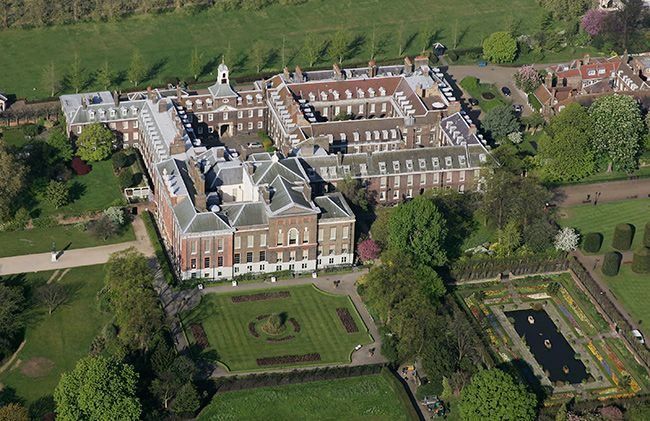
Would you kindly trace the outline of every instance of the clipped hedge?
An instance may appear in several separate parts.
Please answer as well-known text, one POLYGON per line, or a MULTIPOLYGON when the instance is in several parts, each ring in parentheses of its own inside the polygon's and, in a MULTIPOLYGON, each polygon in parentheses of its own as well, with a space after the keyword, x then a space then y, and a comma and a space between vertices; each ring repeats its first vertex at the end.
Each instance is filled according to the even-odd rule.
POLYGON ((624 251, 630 249, 631 247, 634 235, 634 227, 630 224, 624 223, 616 225, 613 237, 612 245, 615 249, 624 251))
POLYGON ((495 278, 501 273, 509 272, 516 276, 520 275, 552 272, 556 272, 566 270, 568 264, 564 253, 542 253, 529 256, 501 257, 482 255, 462 259, 454 263, 451 268, 451 277, 456 281, 467 281, 471 280, 495 278))
POLYGON ((650 247, 641 247, 634 253, 632 265, 632 271, 636 273, 642 273, 640 274, 650 273, 650 247))
POLYGON ((645 225, 644 231, 643 244, 646 247, 650 247, 650 221, 648 221, 645 225))
POLYGON ((597 253, 601 248, 603 240, 603 234, 595 232, 591 232, 586 234, 584 238, 582 247, 585 252, 592 253, 597 253))
POLYGON ((616 276, 619 271, 622 258, 621 254, 617 252, 610 252, 605 254, 602 267, 601 269, 604 274, 608 276, 616 276))

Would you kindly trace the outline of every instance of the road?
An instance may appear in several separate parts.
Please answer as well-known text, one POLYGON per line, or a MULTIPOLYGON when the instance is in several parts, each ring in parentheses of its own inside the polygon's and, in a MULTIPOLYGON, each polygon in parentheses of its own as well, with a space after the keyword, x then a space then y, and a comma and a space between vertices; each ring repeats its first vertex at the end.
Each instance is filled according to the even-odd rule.
POLYGON ((59 256, 56 262, 51 262, 51 253, 43 253, 0 258, 0 275, 5 275, 52 270, 84 266, 106 263, 112 253, 134 247, 147 256, 153 256, 154 252, 150 242, 143 222, 140 217, 136 217, 132 224, 136 236, 136 240, 117 244, 79 249, 60 251, 59 256))

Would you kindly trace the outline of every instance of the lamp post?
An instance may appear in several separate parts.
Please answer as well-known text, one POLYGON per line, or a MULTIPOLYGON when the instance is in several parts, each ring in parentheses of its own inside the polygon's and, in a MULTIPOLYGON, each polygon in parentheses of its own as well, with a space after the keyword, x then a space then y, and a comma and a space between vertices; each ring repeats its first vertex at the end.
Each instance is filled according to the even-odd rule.
POLYGON ((57 262, 57 254, 55 242, 53 241, 51 245, 51 262, 57 262))

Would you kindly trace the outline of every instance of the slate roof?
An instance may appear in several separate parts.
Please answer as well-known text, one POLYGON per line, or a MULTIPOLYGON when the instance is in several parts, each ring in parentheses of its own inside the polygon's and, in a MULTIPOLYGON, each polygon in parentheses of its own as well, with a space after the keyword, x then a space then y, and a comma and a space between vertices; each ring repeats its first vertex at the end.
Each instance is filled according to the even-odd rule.
POLYGON ((321 211, 320 215, 320 219, 355 218, 353 211, 350 208, 340 192, 336 192, 323 196, 316 197, 314 201, 321 211))
POLYGON ((306 198, 303 190, 304 186, 297 186, 279 175, 270 183, 271 192, 269 208, 273 214, 288 213, 292 213, 294 209, 298 208, 299 212, 307 211, 312 212, 316 210, 312 205, 309 199, 306 198))
POLYGON ((264 202, 252 202, 250 203, 236 203, 224 204, 222 208, 223 212, 227 217, 230 225, 234 227, 240 227, 262 225, 266 225, 268 222, 267 211, 264 202))

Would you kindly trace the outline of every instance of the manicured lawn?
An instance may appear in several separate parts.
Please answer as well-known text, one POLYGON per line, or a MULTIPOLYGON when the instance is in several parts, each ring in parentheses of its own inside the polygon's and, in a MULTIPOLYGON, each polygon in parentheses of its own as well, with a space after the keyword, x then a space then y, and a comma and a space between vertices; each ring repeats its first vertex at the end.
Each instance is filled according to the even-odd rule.
POLYGON ((632 317, 641 322, 641 327, 647 334, 650 333, 648 326, 650 326, 650 307, 648 303, 650 300, 650 277, 646 274, 636 274, 631 269, 631 264, 622 264, 618 275, 614 277, 610 277, 601 275, 610 289, 618 299, 630 313, 632 317))
POLYGON ((27 139, 21 129, 16 128, 12 128, 4 127, 0 135, 0 139, 9 146, 13 146, 14 147, 19 148, 23 147, 26 143, 27 139))
MULTIPOLYGON (((117 22, 90 23, 23 30, 17 29, 0 31, 0 43, 5 57, 10 57, 0 71, 0 90, 13 93, 20 97, 45 97, 49 95, 41 82, 43 66, 53 61, 59 75, 67 74, 72 60, 71 50, 77 52, 87 71, 92 74, 106 59, 117 74, 128 69, 133 49, 137 47, 148 62, 158 68, 156 74, 141 84, 163 85, 174 77, 190 80, 189 64, 193 45, 202 51, 207 66, 201 80, 215 80, 213 73, 230 44, 228 64, 238 75, 250 73, 255 67, 250 57, 251 45, 258 40, 263 40, 269 48, 276 49, 275 58, 264 66, 265 70, 278 70, 282 67, 280 50, 284 36, 286 40, 285 56, 290 69, 297 65, 306 66, 302 51, 306 33, 312 33, 327 41, 339 28, 364 37, 348 61, 365 62, 369 59, 369 39, 374 28, 381 47, 377 59, 398 56, 398 28, 403 25, 403 39, 407 40, 418 33, 405 49, 410 56, 422 50, 422 32, 432 30, 434 40, 452 46, 455 25, 459 48, 480 46, 483 39, 491 33, 505 28, 508 20, 519 22, 518 28, 523 34, 537 31, 543 10, 535 0, 512 0, 508 2, 508 12, 504 14, 501 0, 413 0, 405 1, 383 0, 311 0, 301 5, 288 7, 277 5, 258 11, 243 10, 224 12, 216 8, 196 14, 186 11, 155 16, 137 16, 117 22)), ((318 64, 331 68, 331 59, 324 57, 318 64)), ((120 88, 133 88, 121 75, 120 88)), ((86 90, 92 91, 100 88, 93 82, 86 90)))
MULTIPOLYGON (((205 358, 216 359, 232 371, 268 369, 297 364, 282 364, 259 366, 255 360, 260 358, 319 353, 321 358, 308 364, 317 365, 336 362, 345 363, 350 362, 350 355, 356 345, 370 343, 372 339, 349 297, 328 294, 321 291, 312 285, 305 285, 278 289, 262 290, 223 294, 211 294, 203 297, 202 303, 183 318, 183 324, 191 340, 195 343, 190 330, 193 324, 201 324, 206 332, 210 346, 204 353, 205 358), (256 322, 256 317, 279 312, 286 316, 286 331, 283 336, 293 335, 293 339, 277 342, 268 342, 266 336, 254 337, 249 330, 249 323, 256 322), (256 294, 262 292, 274 293, 288 290, 290 297, 237 303, 233 303, 231 298, 235 296, 256 294), (355 333, 347 333, 336 311, 337 308, 347 308, 359 330, 355 333), (301 325, 298 332, 289 321, 292 317, 301 325)), ((256 330, 262 333, 259 323, 256 330)))
POLYGON ((29 230, 0 232, 0 257, 4 257, 47 252, 51 251, 52 242, 54 242, 58 251, 70 243, 69 249, 82 248, 113 244, 135 240, 135 235, 131 226, 125 227, 121 233, 104 241, 96 238, 86 231, 81 231, 72 225, 58 225, 48 228, 36 228, 29 230))
MULTIPOLYGON (((31 303, 26 319, 25 345, 18 355, 17 360, 7 371, 0 375, 0 383, 15 389, 16 394, 30 403, 41 397, 52 394, 62 372, 73 369, 77 360, 88 354, 92 340, 111 319, 110 315, 99 310, 96 296, 104 284, 103 266, 88 266, 72 269, 56 281, 67 287, 70 295, 68 301, 48 316, 47 309, 35 302, 31 303)), ((32 288, 48 281, 53 272, 40 272, 13 277, 32 288)), ((60 270, 59 277, 64 272, 60 270)))
POLYGON ((111 206, 123 203, 124 199, 119 183, 118 178, 113 174, 111 160, 92 163, 88 163, 92 166, 92 171, 86 175, 80 176, 75 176, 68 182, 70 186, 73 201, 67 205, 57 209, 54 208, 41 197, 37 198, 38 202, 35 207, 31 210, 33 216, 47 216, 60 214, 72 216, 90 212, 101 211, 111 206))
POLYGON ((407 420, 406 410, 396 395, 387 378, 382 375, 367 376, 280 386, 219 393, 215 397, 210 405, 204 409, 198 417, 198 421, 239 420, 264 420, 268 421, 309 420, 355 420, 390 421, 407 420))
POLYGON ((611 246, 613 234, 616 225, 620 223, 629 223, 635 226, 636 232, 633 243, 633 249, 641 244, 644 226, 650 219, 650 199, 634 199, 620 202, 601 203, 596 206, 592 204, 581 205, 560 209, 561 217, 559 221, 562 225, 577 228, 583 235, 590 232, 600 232, 604 236, 602 248, 599 253, 604 253, 613 250, 611 246))
POLYGON ((494 84, 481 83, 476 77, 468 76, 461 80, 460 85, 470 96, 479 102, 479 106, 484 113, 497 106, 508 104, 508 102, 502 95, 498 88, 494 84), (484 94, 494 96, 490 100, 483 97, 484 94))

